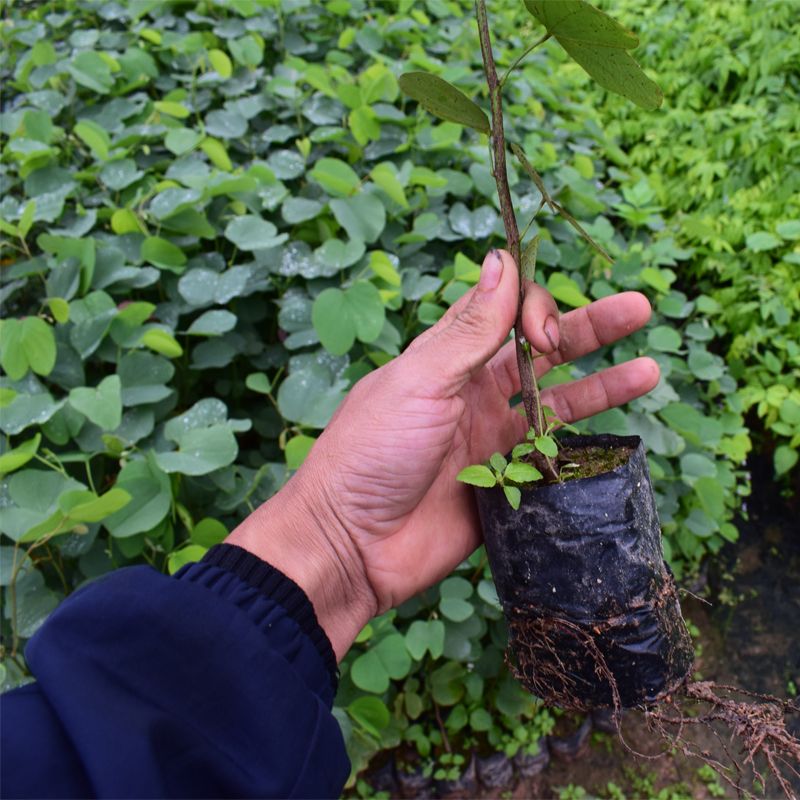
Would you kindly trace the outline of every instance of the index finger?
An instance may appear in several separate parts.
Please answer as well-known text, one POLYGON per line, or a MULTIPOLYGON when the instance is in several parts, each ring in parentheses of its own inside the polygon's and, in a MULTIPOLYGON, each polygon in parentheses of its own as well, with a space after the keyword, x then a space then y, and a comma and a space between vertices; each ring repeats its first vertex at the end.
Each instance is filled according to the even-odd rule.
MULTIPOLYGON (((601 299, 563 315, 559 322, 560 338, 558 349, 534 361, 537 377, 544 374, 552 367, 578 358, 634 332, 643 326, 650 319, 651 309, 648 299, 639 292, 625 292, 601 299)), ((502 393, 510 398, 520 390, 520 380, 516 363, 515 342, 509 342, 487 363, 502 393)), ((527 315, 522 324, 527 326, 527 315)))

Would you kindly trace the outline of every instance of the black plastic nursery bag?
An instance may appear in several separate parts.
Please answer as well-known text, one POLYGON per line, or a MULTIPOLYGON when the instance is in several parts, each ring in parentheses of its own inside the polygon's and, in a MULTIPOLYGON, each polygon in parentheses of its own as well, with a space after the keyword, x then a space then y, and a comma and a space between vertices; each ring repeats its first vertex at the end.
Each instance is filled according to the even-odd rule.
POLYGON ((603 474, 523 490, 519 511, 512 510, 499 487, 475 491, 491 568, 509 626, 510 664, 525 687, 551 705, 582 710, 599 707, 643 707, 654 703, 676 689, 692 668, 693 652, 690 638, 683 620, 673 578, 663 559, 660 532, 644 448, 639 437, 599 436, 565 438, 562 443, 566 448, 628 448, 631 452, 627 463, 603 474))

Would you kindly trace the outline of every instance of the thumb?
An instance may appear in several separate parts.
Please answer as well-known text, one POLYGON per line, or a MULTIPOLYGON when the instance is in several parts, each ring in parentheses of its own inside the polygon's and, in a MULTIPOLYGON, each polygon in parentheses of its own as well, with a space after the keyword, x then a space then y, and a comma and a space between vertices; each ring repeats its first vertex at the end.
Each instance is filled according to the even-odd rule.
POLYGON ((457 392, 497 351, 506 339, 515 319, 518 300, 518 280, 517 269, 513 259, 507 251, 491 250, 482 264, 480 282, 463 298, 455 315, 447 315, 430 332, 420 347, 410 350, 407 354, 409 361, 413 360, 415 373, 445 395, 457 392))

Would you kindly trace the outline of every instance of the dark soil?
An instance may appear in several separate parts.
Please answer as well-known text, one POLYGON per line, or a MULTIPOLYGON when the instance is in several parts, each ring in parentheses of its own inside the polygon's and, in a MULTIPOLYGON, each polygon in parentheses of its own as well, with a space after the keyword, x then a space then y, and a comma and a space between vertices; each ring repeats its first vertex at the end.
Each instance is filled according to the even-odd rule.
POLYGON ((561 476, 563 480, 572 480, 591 477, 611 471, 627 463, 634 449, 628 447, 610 448, 592 446, 590 447, 565 447, 560 450, 557 461, 561 470, 561 476), (578 468, 570 468, 570 464, 576 464, 578 468))

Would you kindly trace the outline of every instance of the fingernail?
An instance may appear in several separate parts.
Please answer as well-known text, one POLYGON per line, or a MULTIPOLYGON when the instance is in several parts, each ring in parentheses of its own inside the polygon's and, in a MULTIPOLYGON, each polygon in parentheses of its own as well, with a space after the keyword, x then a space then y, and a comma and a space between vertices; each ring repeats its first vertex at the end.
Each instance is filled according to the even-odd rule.
POLYGON ((545 321, 544 326, 544 332, 553 349, 555 351, 558 347, 560 336, 557 320, 552 316, 548 316, 545 321))
POLYGON ((499 284, 503 270, 503 261, 499 253, 495 248, 489 251, 483 262, 479 284, 479 288, 484 291, 494 290, 499 284))

